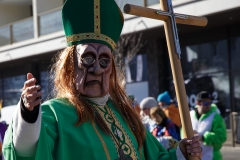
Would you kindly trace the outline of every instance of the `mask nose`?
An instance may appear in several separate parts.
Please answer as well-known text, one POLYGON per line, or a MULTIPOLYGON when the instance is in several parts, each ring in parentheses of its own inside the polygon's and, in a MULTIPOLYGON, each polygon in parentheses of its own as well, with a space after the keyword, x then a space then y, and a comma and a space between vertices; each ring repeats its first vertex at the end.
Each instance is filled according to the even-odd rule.
POLYGON ((98 60, 96 60, 94 64, 93 63, 92 67, 89 68, 89 71, 93 73, 95 75, 101 75, 102 74, 104 70, 100 65, 98 60))

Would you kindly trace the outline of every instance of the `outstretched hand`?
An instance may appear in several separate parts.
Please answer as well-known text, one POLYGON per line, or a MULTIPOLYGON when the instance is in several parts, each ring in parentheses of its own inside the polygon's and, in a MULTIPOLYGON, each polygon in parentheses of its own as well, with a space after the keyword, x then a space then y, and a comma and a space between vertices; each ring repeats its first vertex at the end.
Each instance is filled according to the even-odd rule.
POLYGON ((27 76, 27 81, 25 81, 23 89, 21 96, 22 99, 25 107, 26 107, 27 110, 32 111, 35 107, 41 103, 41 99, 40 97, 42 96, 42 92, 41 91, 37 91, 41 89, 41 87, 40 85, 36 85, 36 80, 32 74, 30 73, 28 73, 27 76))
POLYGON ((186 139, 186 138, 180 141, 179 144, 180 149, 185 157, 187 159, 188 159, 188 155, 195 156, 193 157, 198 157, 200 160, 202 156, 202 152, 201 143, 199 142, 200 140, 200 136, 196 136, 191 139, 186 139))

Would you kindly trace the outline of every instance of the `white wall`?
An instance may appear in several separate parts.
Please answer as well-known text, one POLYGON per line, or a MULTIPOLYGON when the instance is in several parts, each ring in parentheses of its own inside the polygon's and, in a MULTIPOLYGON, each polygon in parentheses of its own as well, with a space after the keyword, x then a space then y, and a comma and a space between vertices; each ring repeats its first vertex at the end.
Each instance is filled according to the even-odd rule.
POLYGON ((0 7, 0 26, 14 22, 25 18, 31 17, 31 6, 29 5, 15 5, 5 4, 1 4, 0 7))
POLYGON ((59 50, 63 49, 67 46, 66 41, 66 39, 64 35, 64 31, 59 31, 39 38, 37 39, 32 39, 13 44, 13 45, 6 46, 0 47, 0 63, 13 60, 27 57, 35 55, 44 54, 50 52, 59 50))
POLYGON ((126 90, 127 94, 129 94, 134 95, 134 96, 138 103, 139 103, 145 98, 149 96, 148 89, 148 81, 143 82, 133 83, 126 84, 126 90))
POLYGON ((38 14, 41 13, 57 8, 63 6, 63 0, 37 0, 37 12, 38 14))
MULTIPOLYGON (((187 0, 172 0, 173 6, 176 6, 182 4, 182 6, 174 7, 174 12, 177 13, 192 15, 197 16, 204 16, 212 14, 216 14, 224 11, 233 9, 238 8, 240 7, 240 0, 218 0, 216 3, 216 0, 203 0, 199 1, 187 0), (186 3, 188 2, 195 2, 193 3, 186 3)), ((150 18, 137 17, 133 18, 133 17, 134 16, 125 14, 125 20, 124 27, 122 31, 122 34, 127 34, 136 31, 140 31, 153 28, 158 27, 163 25, 163 22, 159 20, 150 19, 150 18), (132 18, 128 20, 127 21, 128 18, 132 18)), ((149 6, 149 8, 157 9, 161 9, 159 4, 154 4, 156 5, 149 6)))
POLYGON ((12 118, 17 106, 18 105, 13 105, 11 106, 3 107, 1 110, 1 115, 0 122, 5 121, 8 125, 11 124, 12 118))

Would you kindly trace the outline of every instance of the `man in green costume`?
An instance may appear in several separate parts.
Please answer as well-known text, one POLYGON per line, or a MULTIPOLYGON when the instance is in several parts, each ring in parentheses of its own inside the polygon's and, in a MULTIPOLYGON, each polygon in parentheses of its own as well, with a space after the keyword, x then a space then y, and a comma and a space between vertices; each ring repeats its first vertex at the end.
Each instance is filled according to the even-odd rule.
POLYGON ((48 101, 40 106, 41 98, 40 86, 36 84, 36 80, 31 73, 27 73, 27 80, 24 85, 20 101, 12 122, 6 134, 3 147, 4 156, 6 160, 82 160, 95 160, 100 159, 113 160, 117 159, 128 160, 154 160, 158 159, 163 160, 169 160, 184 159, 189 154, 201 158, 201 149, 198 136, 189 140, 185 139, 180 142, 177 148, 167 152, 155 138, 149 132, 145 130, 137 113, 132 109, 131 102, 124 90, 120 72, 116 69, 113 57, 112 52, 121 33, 123 22, 123 17, 121 12, 114 0, 67 0, 64 5, 62 11, 63 23, 68 45, 70 45, 57 57, 52 69, 53 79, 56 94, 56 98, 48 101))

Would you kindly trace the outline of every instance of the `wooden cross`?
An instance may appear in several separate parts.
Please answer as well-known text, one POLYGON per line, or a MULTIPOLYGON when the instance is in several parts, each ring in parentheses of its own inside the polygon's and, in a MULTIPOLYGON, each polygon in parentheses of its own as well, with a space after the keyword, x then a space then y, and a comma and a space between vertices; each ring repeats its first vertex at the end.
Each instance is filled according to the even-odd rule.
MULTIPOLYGON (((187 100, 185 87, 183 78, 181 65, 180 60, 180 55, 181 53, 177 30, 176 23, 192 25, 201 26, 207 26, 207 19, 204 17, 199 17, 187 15, 179 14, 174 14, 171 0, 160 0, 161 8, 163 10, 158 10, 127 4, 124 7, 124 11, 125 13, 139 16, 144 17, 156 19, 164 21, 164 28, 167 42, 170 61, 172 72, 177 99, 179 105, 179 109, 182 126, 184 133, 184 137, 188 138, 192 138, 194 135, 191 122, 187 100)), ((199 158, 190 156, 189 157, 190 160, 196 160, 199 158)))

